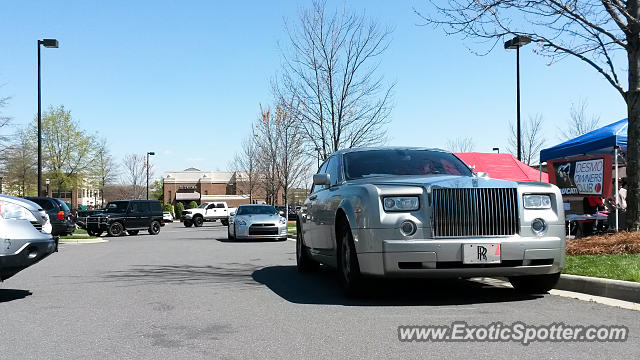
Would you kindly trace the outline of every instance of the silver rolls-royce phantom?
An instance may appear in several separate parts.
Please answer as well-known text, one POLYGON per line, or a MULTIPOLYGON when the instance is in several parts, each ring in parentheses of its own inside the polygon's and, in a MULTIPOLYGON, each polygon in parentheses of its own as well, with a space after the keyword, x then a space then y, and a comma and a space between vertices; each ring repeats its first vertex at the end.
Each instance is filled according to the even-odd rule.
POLYGON ((544 183, 519 183, 488 178, 475 173, 454 154, 437 149, 383 147, 342 150, 330 156, 313 177, 313 187, 298 215, 297 226, 297 266, 299 271, 312 271, 321 263, 338 269, 342 285, 348 293, 358 292, 364 277, 446 277, 463 278, 491 276, 508 277, 516 290, 532 293, 546 292, 556 284, 564 264, 565 238, 563 203, 559 189, 555 185, 544 183))

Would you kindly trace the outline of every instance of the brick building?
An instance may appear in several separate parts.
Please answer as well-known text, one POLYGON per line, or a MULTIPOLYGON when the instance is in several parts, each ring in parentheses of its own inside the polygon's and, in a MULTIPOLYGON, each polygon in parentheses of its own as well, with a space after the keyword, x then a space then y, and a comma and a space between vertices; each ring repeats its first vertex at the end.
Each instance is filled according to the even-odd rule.
MULTIPOLYGON (((225 201, 231 207, 237 207, 238 205, 250 203, 249 195, 242 193, 237 185, 241 180, 240 174, 233 172, 221 172, 203 171, 193 168, 189 168, 182 171, 166 172, 163 177, 163 191, 165 203, 175 204, 177 202, 181 202, 184 204, 194 201, 199 204, 207 202, 225 201)), ((257 190, 252 197, 253 203, 263 203, 265 199, 264 192, 257 190)))

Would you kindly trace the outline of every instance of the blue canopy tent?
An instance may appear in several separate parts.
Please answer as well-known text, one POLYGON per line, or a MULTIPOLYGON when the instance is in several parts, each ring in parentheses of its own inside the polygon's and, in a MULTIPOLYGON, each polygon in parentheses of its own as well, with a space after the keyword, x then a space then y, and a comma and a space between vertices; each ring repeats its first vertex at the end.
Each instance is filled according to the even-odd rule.
POLYGON ((598 154, 609 153, 613 154, 616 147, 621 148, 626 148, 627 144, 627 136, 628 122, 626 118, 562 143, 550 148, 541 150, 540 155, 540 161, 544 162, 549 160, 558 159, 587 154, 598 154))
MULTIPOLYGON (((553 147, 541 150, 540 155, 540 163, 556 159, 561 159, 590 154, 612 154, 614 158, 615 170, 615 194, 617 200, 618 198, 618 157, 621 149, 623 154, 626 152, 627 142, 628 120, 626 118, 605 126, 557 145, 553 147)), ((618 230, 618 209, 616 206, 616 220, 615 229, 618 230)))

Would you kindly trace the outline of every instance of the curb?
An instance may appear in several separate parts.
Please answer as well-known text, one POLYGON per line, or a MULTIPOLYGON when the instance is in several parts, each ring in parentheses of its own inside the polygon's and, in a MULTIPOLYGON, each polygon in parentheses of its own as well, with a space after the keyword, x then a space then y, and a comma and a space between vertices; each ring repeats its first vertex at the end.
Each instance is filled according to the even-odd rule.
POLYGON ((562 274, 555 288, 556 289, 576 292, 633 302, 640 303, 640 283, 625 281, 574 275, 562 274))
POLYGON ((103 243, 108 242, 110 241, 106 239, 97 238, 93 239, 60 239, 59 242, 61 244, 88 244, 103 243))

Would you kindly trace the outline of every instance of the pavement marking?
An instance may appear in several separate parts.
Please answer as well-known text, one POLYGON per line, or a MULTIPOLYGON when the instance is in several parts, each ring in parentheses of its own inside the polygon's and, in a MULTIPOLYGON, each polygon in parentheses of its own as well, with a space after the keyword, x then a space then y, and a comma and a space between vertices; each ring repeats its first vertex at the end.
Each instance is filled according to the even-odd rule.
POLYGON ((83 244, 87 244, 102 243, 109 242, 109 240, 105 239, 63 239, 59 240, 60 245, 61 244, 78 244, 76 245, 83 244))
MULTIPOLYGON (((609 306, 617 307, 629 310, 640 311, 640 303, 637 303, 599 296, 562 290, 552 289, 549 293, 551 295, 575 299, 588 302, 593 302, 609 306)), ((470 280, 493 286, 508 288, 512 288, 509 282, 503 280, 492 278, 473 278, 470 280)))

